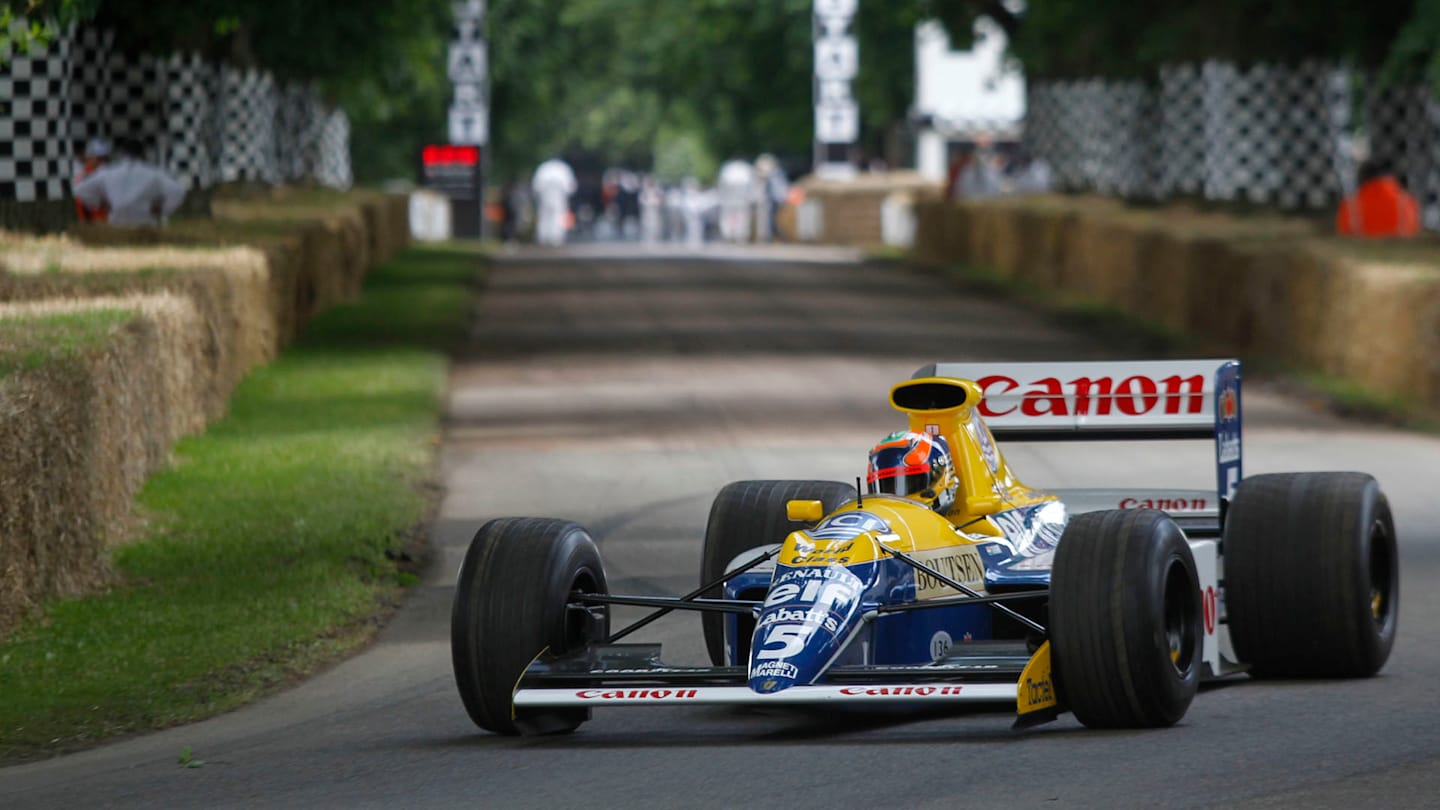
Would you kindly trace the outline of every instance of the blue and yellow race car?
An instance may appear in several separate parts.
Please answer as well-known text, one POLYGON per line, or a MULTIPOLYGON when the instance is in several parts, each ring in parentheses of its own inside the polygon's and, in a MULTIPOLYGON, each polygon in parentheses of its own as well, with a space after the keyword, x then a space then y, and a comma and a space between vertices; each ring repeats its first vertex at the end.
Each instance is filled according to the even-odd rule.
POLYGON ((584 527, 562 520, 505 517, 484 524, 471 543, 459 573, 452 611, 452 656, 461 699, 477 726, 500 734, 571 732, 597 707, 719 704, 1000 703, 1013 707, 1018 726, 1044 722, 1067 710, 1089 727, 1160 727, 1182 719, 1202 680, 1248 671, 1252 677, 1352 677, 1376 674, 1390 654, 1398 613, 1398 553, 1391 511, 1374 478, 1357 472, 1273 474, 1241 479, 1241 366, 1234 360, 1167 361, 930 365, 891 388, 890 401, 909 423, 874 446, 864 481, 742 481, 725 486, 714 500, 704 540, 699 588, 675 598, 611 594, 595 543, 584 527), (1021 482, 1006 461, 996 437, 1023 440, 1205 439, 1214 445, 1215 490, 1037 490, 1021 482), (700 611, 710 666, 672 666, 661 661, 659 645, 621 641, 650 622, 675 610, 700 611), (617 631, 610 624, 610 605, 652 606, 654 613, 617 631))

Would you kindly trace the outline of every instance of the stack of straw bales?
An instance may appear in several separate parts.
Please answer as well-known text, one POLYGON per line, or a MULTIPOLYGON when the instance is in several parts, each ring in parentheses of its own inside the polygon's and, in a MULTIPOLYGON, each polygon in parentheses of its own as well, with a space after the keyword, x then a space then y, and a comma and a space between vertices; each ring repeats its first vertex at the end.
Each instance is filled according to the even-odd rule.
POLYGON ((84 233, 89 245, 68 237, 25 237, 0 233, 0 320, 52 318, 79 312, 115 312, 117 325, 96 345, 36 362, 17 356, 0 339, 0 493, 0 635, 46 599, 79 595, 105 586, 110 580, 107 546, 125 539, 133 498, 151 474, 168 463, 173 442, 223 415, 231 392, 251 369, 270 360, 322 309, 358 295, 367 268, 402 249, 408 232, 396 229, 406 210, 404 197, 357 195, 307 206, 272 206, 263 200, 222 209, 212 223, 178 223, 165 230, 90 229, 84 233))

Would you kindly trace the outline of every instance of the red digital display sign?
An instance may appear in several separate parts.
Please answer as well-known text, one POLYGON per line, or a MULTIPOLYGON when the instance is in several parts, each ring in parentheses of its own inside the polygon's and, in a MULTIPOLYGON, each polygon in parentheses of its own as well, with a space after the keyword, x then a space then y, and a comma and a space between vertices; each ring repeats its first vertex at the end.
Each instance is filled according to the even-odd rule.
POLYGON ((457 166, 472 167, 478 165, 480 157, 479 147, 467 145, 430 145, 424 147, 422 151, 422 164, 426 167, 457 166))

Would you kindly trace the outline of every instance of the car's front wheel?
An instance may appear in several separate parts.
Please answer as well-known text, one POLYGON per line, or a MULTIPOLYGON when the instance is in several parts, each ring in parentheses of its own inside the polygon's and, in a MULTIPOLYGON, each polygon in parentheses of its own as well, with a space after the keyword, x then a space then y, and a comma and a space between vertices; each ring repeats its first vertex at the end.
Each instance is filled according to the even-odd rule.
POLYGON ((460 569, 452 607, 451 634, 453 668, 457 686, 470 717, 481 728, 502 734, 571 732, 589 717, 587 709, 515 709, 512 699, 513 690, 527 667, 543 650, 558 655, 601 640, 609 633, 608 613, 601 609, 586 609, 572 604, 573 593, 608 593, 605 573, 595 542, 583 527, 568 521, 533 518, 502 518, 485 523, 473 538, 460 569))

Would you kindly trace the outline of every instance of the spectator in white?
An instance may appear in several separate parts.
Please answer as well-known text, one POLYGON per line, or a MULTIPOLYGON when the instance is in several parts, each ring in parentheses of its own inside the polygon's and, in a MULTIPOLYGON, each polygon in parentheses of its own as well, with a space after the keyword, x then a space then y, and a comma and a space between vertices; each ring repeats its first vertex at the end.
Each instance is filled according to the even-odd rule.
POLYGON ((717 187, 720 209, 720 235, 723 240, 734 243, 749 242, 751 207, 756 195, 755 176, 753 168, 748 162, 736 159, 728 161, 722 165, 718 176, 717 187))
POLYGON ((693 248, 701 247, 705 241, 706 217, 714 205, 712 193, 705 190, 695 177, 686 177, 682 184, 683 191, 681 207, 684 224, 684 236, 686 244, 693 248))
POLYGON ((124 226, 162 225, 180 206, 186 194, 186 188, 172 176, 159 167, 144 161, 140 145, 135 140, 126 140, 119 143, 118 157, 76 184, 73 190, 75 198, 88 208, 108 207, 108 221, 111 225, 124 226))
POLYGON ((537 207, 536 235, 538 243, 544 245, 560 245, 564 243, 569 211, 569 199, 578 186, 571 166, 557 158, 542 162, 537 168, 532 179, 532 187, 535 194, 537 207))

